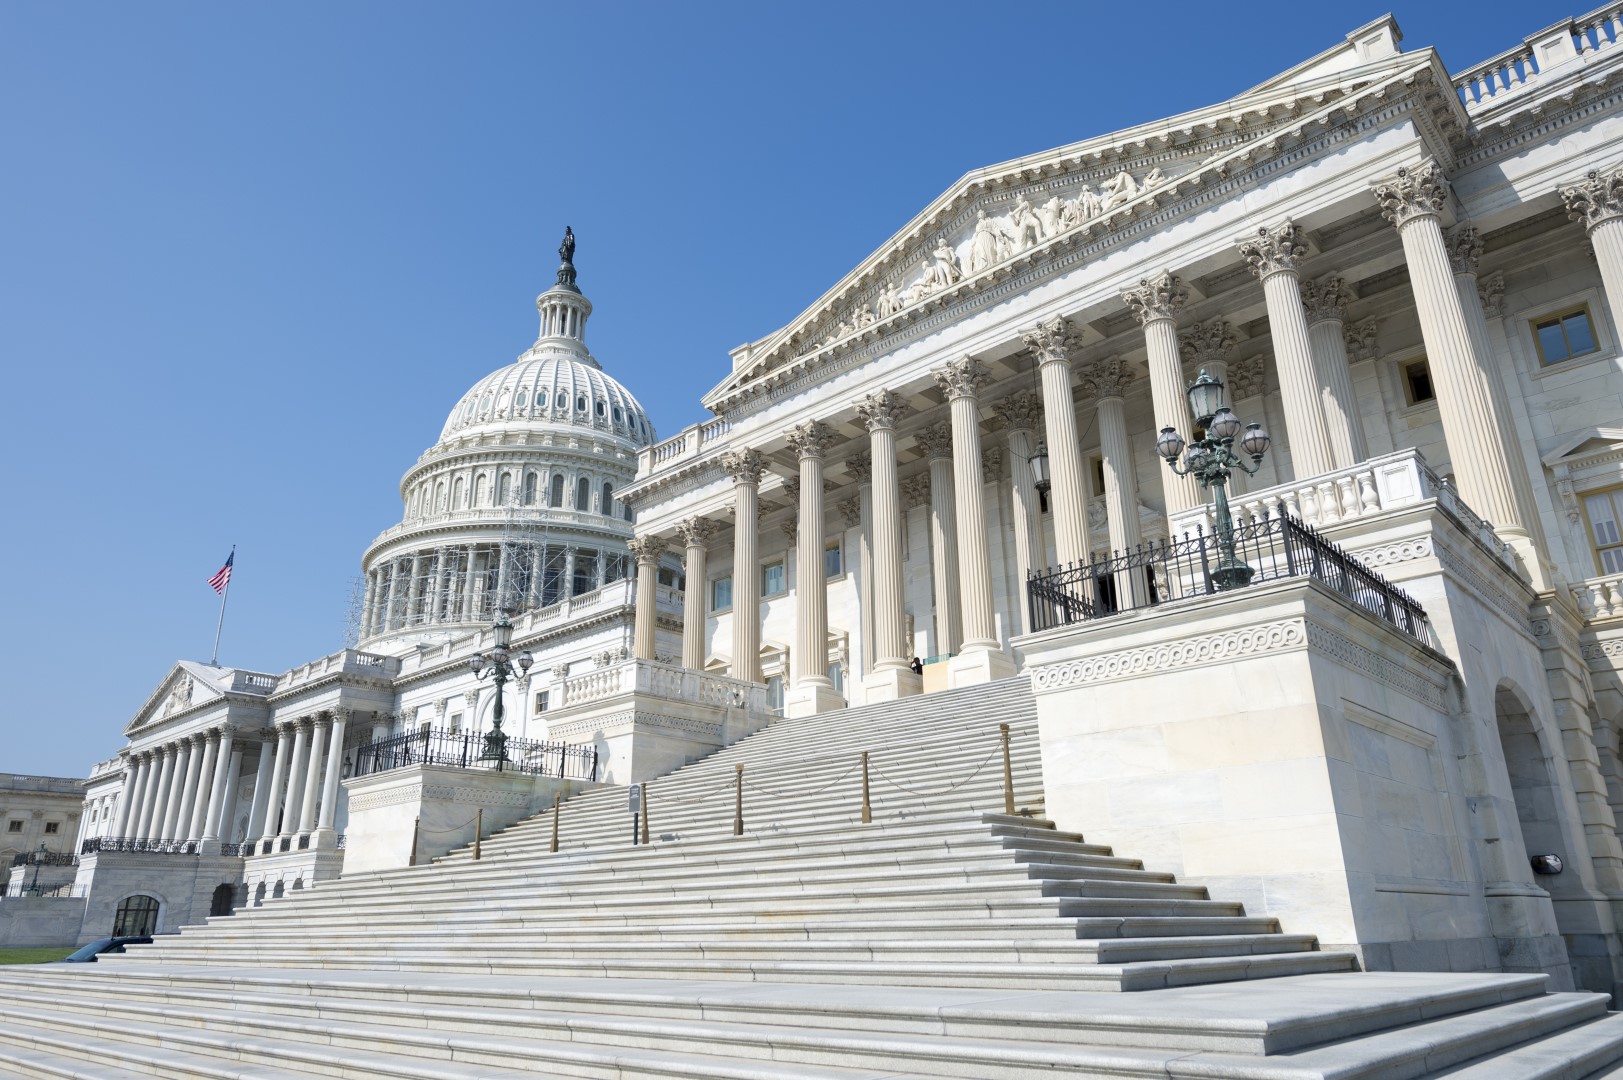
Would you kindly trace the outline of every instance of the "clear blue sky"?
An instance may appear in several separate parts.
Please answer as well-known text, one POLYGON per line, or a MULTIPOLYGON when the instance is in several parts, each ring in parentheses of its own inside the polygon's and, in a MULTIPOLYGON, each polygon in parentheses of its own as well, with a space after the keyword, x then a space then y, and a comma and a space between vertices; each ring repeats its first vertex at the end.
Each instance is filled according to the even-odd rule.
MULTIPOLYGON (((207 660, 218 601, 206 584, 235 542, 239 550, 221 662, 275 672, 341 647, 350 587, 367 541, 401 517, 397 485, 466 387, 526 349, 537 331, 532 298, 551 281, 562 225, 575 228, 581 285, 596 306, 589 339, 597 357, 647 405, 662 437, 702 417, 697 398, 727 371, 726 350, 784 324, 966 170, 1213 103, 1300 62, 1386 10, 1379 0, 1318 4, 870 3, 276 3, 10 3, 0 13, 0 358, 9 408, 0 557, 0 662, 5 665, 0 771, 78 775, 122 746, 121 730, 177 657, 207 660)), ((1395 10, 1410 50, 1435 45, 1455 72, 1578 10, 1547 1, 1408 4, 1395 10)))

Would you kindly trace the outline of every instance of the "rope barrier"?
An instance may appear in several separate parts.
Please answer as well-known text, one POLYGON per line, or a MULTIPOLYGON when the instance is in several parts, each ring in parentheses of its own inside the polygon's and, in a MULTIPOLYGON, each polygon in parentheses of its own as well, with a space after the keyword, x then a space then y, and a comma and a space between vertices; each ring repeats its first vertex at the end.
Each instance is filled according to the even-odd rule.
POLYGON ((476 812, 476 815, 460 825, 446 829, 430 829, 419 826, 420 833, 425 834, 436 834, 440 835, 458 832, 477 822, 482 815, 482 812, 476 812))
POLYGON ((753 790, 767 795, 779 798, 786 798, 803 796, 808 797, 820 795, 834 787, 847 778, 859 767, 860 761, 854 763, 842 774, 821 788, 808 792, 781 792, 763 787, 750 780, 744 780, 745 784, 753 790))
POLYGON ((976 777, 994 757, 1000 754, 1002 747, 1000 741, 969 776, 945 789, 937 792, 928 793, 917 791, 900 784, 886 776, 876 764, 872 766, 872 771, 892 786, 909 794, 924 798, 930 798, 952 793, 965 785, 976 777))

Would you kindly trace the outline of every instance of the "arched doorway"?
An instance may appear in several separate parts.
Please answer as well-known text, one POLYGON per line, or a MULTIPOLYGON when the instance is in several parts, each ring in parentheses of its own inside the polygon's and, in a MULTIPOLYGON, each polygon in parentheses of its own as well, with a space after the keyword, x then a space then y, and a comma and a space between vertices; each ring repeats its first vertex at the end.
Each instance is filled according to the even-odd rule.
POLYGON ((131 936, 146 936, 155 933, 161 903, 150 895, 137 894, 121 899, 116 909, 112 932, 114 937, 131 936))
POLYGON ((1567 863, 1581 853, 1567 852, 1563 833, 1560 809, 1561 792, 1554 780, 1551 757, 1539 735, 1530 710, 1510 683, 1501 683, 1495 692, 1495 713, 1499 736, 1526 855, 1530 858, 1542 855, 1558 855, 1567 863))
POLYGON ((227 916, 232 914, 235 900, 235 888, 230 883, 223 883, 214 889, 209 913, 211 917, 220 916, 227 916))
POLYGON ((271 896, 272 899, 282 898, 285 892, 284 881, 278 880, 275 884, 271 896))

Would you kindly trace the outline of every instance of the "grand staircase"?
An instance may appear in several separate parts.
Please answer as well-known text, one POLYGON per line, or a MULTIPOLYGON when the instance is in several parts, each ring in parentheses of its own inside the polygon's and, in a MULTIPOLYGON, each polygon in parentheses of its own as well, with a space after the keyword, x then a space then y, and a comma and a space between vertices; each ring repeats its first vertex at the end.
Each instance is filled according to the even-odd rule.
POLYGON ((624 789, 596 789, 514 827, 424 867, 360 874, 223 918, 95 965, 0 969, 0 1071, 28 1077, 624 1077, 850 1078, 867 1077, 1564 1077, 1600 1076, 1623 1060, 1623 1021, 1599 994, 1544 994, 1544 976, 1356 972, 1356 959, 1296 933, 1044 821, 1034 704, 1024 679, 856 710, 782 722, 647 786, 650 845, 635 845, 624 789), (1015 813, 1007 813, 1000 723, 1007 724, 1015 813), (871 821, 863 822, 862 752, 867 750, 871 821))

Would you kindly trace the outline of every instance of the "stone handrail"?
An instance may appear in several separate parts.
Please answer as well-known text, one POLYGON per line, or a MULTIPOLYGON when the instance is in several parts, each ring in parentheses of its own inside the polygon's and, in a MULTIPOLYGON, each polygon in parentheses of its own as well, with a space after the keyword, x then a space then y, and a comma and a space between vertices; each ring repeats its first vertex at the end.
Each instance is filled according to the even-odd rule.
POLYGON ((1623 39, 1623 2, 1612 2, 1574 19, 1557 24, 1516 46, 1453 77, 1452 82, 1469 112, 1497 103, 1511 93, 1535 82, 1547 71, 1568 61, 1588 56, 1609 49, 1623 39))
MULTIPOLYGON (((1230 495, 1230 505, 1236 523, 1270 520, 1287 514, 1319 530, 1431 499, 1435 499, 1508 566, 1516 566, 1510 550, 1489 525, 1460 500, 1452 485, 1439 478, 1416 449, 1408 449, 1365 460, 1350 468, 1257 491, 1230 495)), ((1211 532, 1215 523, 1211 503, 1176 514, 1171 521, 1174 537, 1199 530, 1211 532)))
POLYGON ((1571 585, 1570 589, 1575 601, 1587 620, 1591 622, 1623 617, 1623 573, 1614 573, 1592 578, 1571 585))
POLYGON ((724 707, 741 707, 752 713, 764 713, 766 709, 766 691, 763 685, 692 670, 660 661, 631 659, 604 668, 569 677, 563 684, 560 707, 571 707, 633 693, 724 707))

